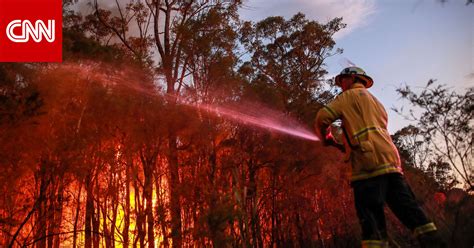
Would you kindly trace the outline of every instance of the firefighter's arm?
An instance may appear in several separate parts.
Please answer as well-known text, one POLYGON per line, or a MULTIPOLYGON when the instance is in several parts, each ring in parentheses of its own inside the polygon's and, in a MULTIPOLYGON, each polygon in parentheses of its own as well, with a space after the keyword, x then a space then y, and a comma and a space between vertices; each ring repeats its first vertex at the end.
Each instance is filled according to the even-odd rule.
POLYGON ((340 148, 340 146, 335 140, 331 133, 330 129, 330 125, 336 120, 341 118, 342 112, 341 114, 340 101, 339 97, 332 102, 328 105, 320 109, 316 117, 315 124, 315 130, 318 137, 322 140, 324 145, 331 145, 340 148))
POLYGON ((327 111, 328 108, 329 107, 325 106, 319 110, 316 117, 315 124, 315 130, 318 137, 322 140, 324 140, 326 136, 329 126, 337 119, 327 111))

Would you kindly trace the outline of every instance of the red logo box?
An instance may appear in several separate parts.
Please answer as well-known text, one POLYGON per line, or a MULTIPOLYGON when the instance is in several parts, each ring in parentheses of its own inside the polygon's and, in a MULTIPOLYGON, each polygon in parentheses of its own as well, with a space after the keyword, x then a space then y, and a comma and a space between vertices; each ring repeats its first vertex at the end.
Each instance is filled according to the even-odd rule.
POLYGON ((0 62, 62 62, 62 0, 0 0, 0 62))

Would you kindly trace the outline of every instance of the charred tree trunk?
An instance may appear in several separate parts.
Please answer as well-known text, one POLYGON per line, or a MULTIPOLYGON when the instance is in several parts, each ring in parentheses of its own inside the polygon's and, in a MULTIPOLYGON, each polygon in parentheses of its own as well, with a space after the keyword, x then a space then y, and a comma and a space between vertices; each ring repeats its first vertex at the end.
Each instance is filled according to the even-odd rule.
POLYGON ((137 180, 139 179, 137 178, 136 178, 134 183, 135 191, 135 206, 136 219, 137 223, 136 224, 138 240, 140 244, 140 248, 144 248, 145 246, 145 238, 146 234, 144 228, 144 214, 142 201, 140 199, 140 194, 137 180))
POLYGON ((111 248, 112 244, 111 240, 112 238, 111 234, 108 228, 107 220, 108 218, 107 214, 108 210, 108 203, 107 196, 103 201, 103 205, 101 206, 102 218, 102 231, 103 229, 102 238, 104 239, 106 248, 111 248))
MULTIPOLYGON (((211 192, 209 206, 209 211, 211 212, 216 209, 217 202, 218 200, 217 191, 214 185, 215 185, 215 176, 217 168, 216 156, 216 152, 214 148, 212 152, 210 155, 209 161, 210 165, 209 184, 212 188, 211 187, 211 192)), ((210 234, 213 247, 221 247, 225 244, 222 243, 222 238, 219 233, 218 226, 216 223, 209 223, 208 221, 209 228, 211 233, 210 234)))
MULTIPOLYGON (((49 202, 46 212, 47 224, 47 236, 39 237, 44 239, 47 240, 47 247, 49 248, 53 248, 54 232, 54 227, 56 223, 54 221, 56 217, 55 216, 55 202, 56 184, 55 180, 53 180, 53 184, 49 191, 49 197, 47 202, 49 202)), ((53 174, 52 177, 54 177, 53 174)))
POLYGON ((98 175, 96 175, 95 180, 95 192, 96 200, 93 199, 93 205, 94 203, 96 204, 95 209, 98 211, 93 212, 92 225, 93 229, 92 233, 93 239, 93 247, 95 248, 99 248, 100 242, 100 235, 99 237, 100 231, 100 213, 99 194, 99 190, 98 175))
POLYGON ((145 187, 149 188, 145 190, 147 191, 147 192, 145 196, 146 198, 146 213, 148 229, 147 228, 148 242, 148 247, 150 248, 154 248, 154 221, 152 199, 152 184, 150 181, 153 179, 145 179, 145 187))
POLYGON ((118 214, 118 205, 119 203, 118 198, 115 198, 113 202, 111 203, 112 205, 113 213, 112 220, 110 224, 110 232, 111 242, 111 247, 114 248, 115 246, 115 235, 116 225, 118 214))
POLYGON ((51 181, 47 178, 49 173, 47 169, 49 165, 44 161, 42 161, 40 166, 41 166, 39 174, 40 185, 40 189, 38 201, 37 216, 37 227, 35 236, 35 240, 39 240, 36 244, 36 248, 46 248, 46 239, 43 237, 46 237, 47 219, 46 221, 47 208, 46 210, 47 202, 47 193, 48 187, 51 181))
POLYGON ((295 208, 297 212, 295 214, 295 223, 297 231, 297 238, 300 247, 306 247, 305 242, 303 230, 303 226, 302 228, 300 213, 298 212, 298 208, 295 208))
POLYGON ((81 203, 80 198, 81 200, 82 187, 82 183, 81 181, 79 187, 78 192, 78 196, 76 206, 74 223, 73 228, 73 248, 76 248, 77 244, 77 240, 78 224, 79 215, 80 213, 81 203))
POLYGON ((182 226, 181 219, 181 208, 179 188, 180 183, 179 178, 178 158, 177 141, 177 137, 171 129, 169 136, 169 151, 168 158, 170 177, 170 198, 171 226, 171 230, 172 244, 173 248, 178 248, 182 247, 182 235, 181 230, 182 226))
POLYGON ((272 167, 272 193, 271 200, 272 204, 271 215, 271 230, 272 230, 271 234, 270 243, 270 247, 274 247, 276 243, 277 248, 278 246, 279 248, 278 239, 277 218, 276 201, 277 192, 276 187, 276 182, 277 172, 276 167, 272 167))
POLYGON ((126 165, 125 171, 126 175, 125 190, 125 199, 124 220, 124 225, 122 233, 123 233, 123 246, 126 248, 130 247, 129 246, 129 236, 130 216, 130 171, 129 167, 133 166, 131 161, 128 161, 126 165))
POLYGON ((57 193, 56 201, 55 214, 56 218, 55 219, 55 224, 53 228, 54 232, 54 248, 58 248, 60 247, 61 239, 60 240, 61 236, 59 233, 61 232, 61 226, 63 214, 63 204, 65 183, 64 180, 64 173, 60 173, 62 174, 59 177, 59 185, 57 193))
POLYGON ((89 173, 86 177, 85 183, 86 187, 86 203, 85 224, 85 248, 92 248, 92 227, 94 211, 93 189, 92 178, 92 173, 89 173))
POLYGON ((249 163, 249 184, 247 198, 249 202, 250 218, 250 227, 251 227, 253 247, 263 247, 263 241, 261 237, 260 228, 260 223, 257 202, 258 198, 257 197, 257 191, 256 178, 257 168, 249 163))
POLYGON ((157 194, 157 200, 156 209, 155 213, 157 214, 157 218, 160 224, 161 234, 163 237, 163 242, 162 246, 166 248, 170 247, 169 246, 166 217, 165 209, 164 200, 161 193, 163 191, 161 188, 162 179, 162 175, 159 175, 159 173, 155 173, 155 186, 157 194))
POLYGON ((154 171, 153 167, 155 163, 156 153, 149 154, 145 154, 144 155, 142 151, 141 157, 144 173, 144 188, 143 192, 145 201, 145 213, 147 222, 148 248, 154 248, 154 224, 153 205, 153 201, 152 197, 153 193, 153 175, 154 171))

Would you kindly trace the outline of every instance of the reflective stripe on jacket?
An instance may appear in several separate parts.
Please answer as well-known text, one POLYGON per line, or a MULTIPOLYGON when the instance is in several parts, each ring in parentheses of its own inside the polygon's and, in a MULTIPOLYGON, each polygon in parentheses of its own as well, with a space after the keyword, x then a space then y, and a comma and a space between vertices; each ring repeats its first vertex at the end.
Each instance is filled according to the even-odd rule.
POLYGON ((351 181, 356 181, 390 173, 402 173, 401 165, 399 155, 397 149, 393 143, 387 129, 387 114, 383 106, 362 84, 356 83, 350 89, 345 91, 334 100, 318 112, 315 123, 317 132, 326 128, 337 119, 341 119, 345 130, 349 139, 346 143, 346 152, 352 164, 352 174, 351 181))

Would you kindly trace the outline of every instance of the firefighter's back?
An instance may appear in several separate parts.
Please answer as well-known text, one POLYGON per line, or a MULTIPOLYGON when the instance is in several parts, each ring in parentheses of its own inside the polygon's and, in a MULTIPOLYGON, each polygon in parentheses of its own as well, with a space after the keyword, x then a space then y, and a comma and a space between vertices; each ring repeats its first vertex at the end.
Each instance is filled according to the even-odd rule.
POLYGON ((351 89, 346 91, 339 96, 344 103, 345 108, 342 111, 342 118, 346 132, 349 137, 350 144, 352 147, 351 155, 352 171, 352 181, 365 179, 388 173, 401 173, 400 161, 398 152, 387 130, 387 122, 388 116, 382 104, 362 85, 357 84, 351 89))

